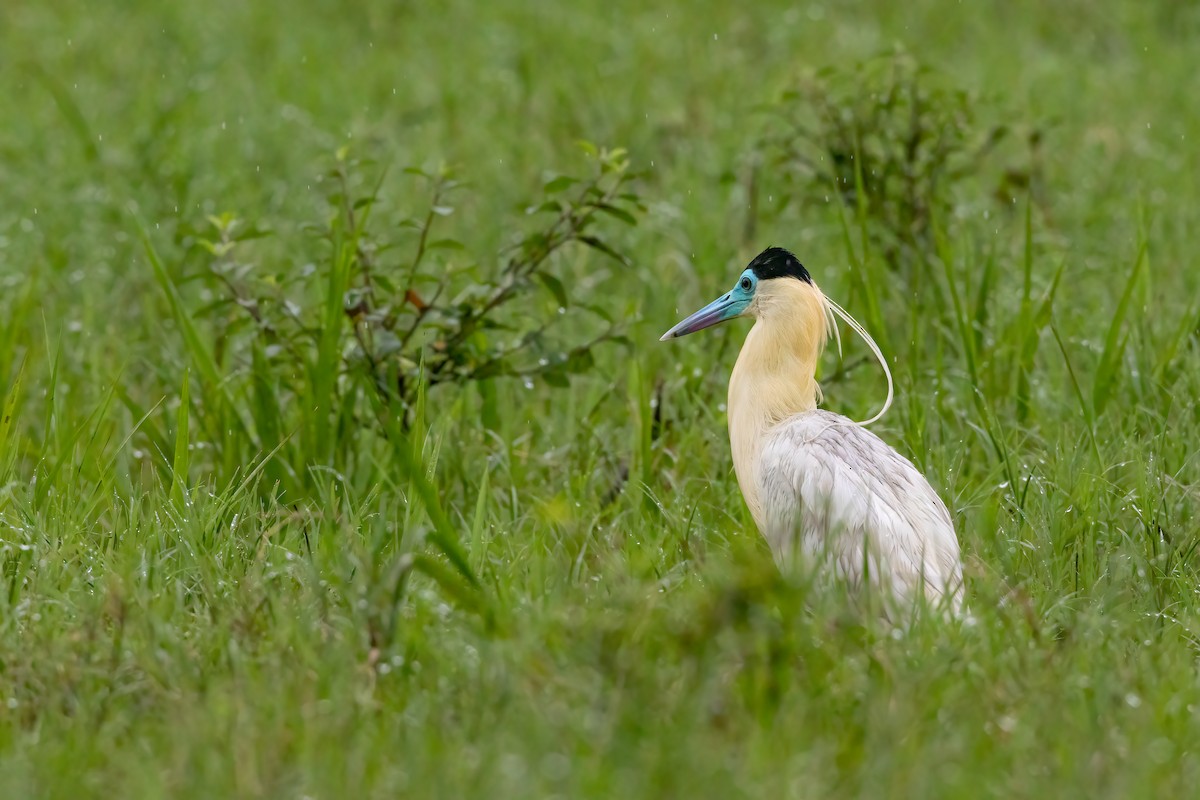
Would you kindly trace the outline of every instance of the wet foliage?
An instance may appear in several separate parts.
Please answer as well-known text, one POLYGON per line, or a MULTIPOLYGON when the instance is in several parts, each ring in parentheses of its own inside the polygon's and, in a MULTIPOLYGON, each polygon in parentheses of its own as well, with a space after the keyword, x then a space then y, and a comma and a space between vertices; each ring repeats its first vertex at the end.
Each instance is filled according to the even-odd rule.
MULTIPOLYGON (((1195 3, 827 3, 399 3, 381 0, 6 5, 0 30, 0 75, 7 111, 0 133, 0 789, 2 797, 720 797, 1176 797, 1200 785, 1200 592, 1200 301, 1195 239, 1200 205, 1195 3), (919 467, 948 505, 963 547, 970 619, 960 625, 923 617, 900 632, 858 612, 843 594, 779 573, 747 513, 731 467, 725 409, 728 376, 749 319, 662 344, 662 331, 729 288, 750 258, 770 244, 796 251, 817 284, 865 325, 892 366, 898 400, 874 431, 919 467), (626 145, 631 155, 584 146, 579 139, 626 145)), ((884 385, 855 340, 820 363, 825 408, 861 419, 878 407, 884 385)))
POLYGON ((891 269, 909 276, 919 261, 935 259, 937 233, 954 236, 959 218, 988 208, 1002 213, 1027 195, 1037 175, 1043 131, 1035 124, 1021 123, 998 108, 901 49, 848 65, 838 65, 805 72, 767 108, 772 122, 760 145, 765 189, 775 197, 769 213, 783 214, 794 204, 800 212, 835 199, 868 224, 873 246, 891 269))

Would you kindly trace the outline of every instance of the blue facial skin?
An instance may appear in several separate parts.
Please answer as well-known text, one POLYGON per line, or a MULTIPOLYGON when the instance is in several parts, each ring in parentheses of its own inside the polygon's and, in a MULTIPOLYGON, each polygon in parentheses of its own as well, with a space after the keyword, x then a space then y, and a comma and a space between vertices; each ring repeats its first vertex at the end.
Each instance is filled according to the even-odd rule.
POLYGON ((668 331, 661 337, 661 341, 680 337, 695 332, 741 315, 745 312, 752 301, 758 284, 758 278, 751 269, 747 269, 741 275, 732 290, 684 319, 668 331))

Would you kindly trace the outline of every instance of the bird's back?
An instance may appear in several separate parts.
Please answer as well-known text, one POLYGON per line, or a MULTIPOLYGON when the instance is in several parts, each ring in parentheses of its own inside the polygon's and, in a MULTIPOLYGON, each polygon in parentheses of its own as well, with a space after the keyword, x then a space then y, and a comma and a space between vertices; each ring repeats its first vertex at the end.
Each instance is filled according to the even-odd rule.
POLYGON ((763 531, 781 567, 830 563, 851 583, 860 586, 867 574, 873 587, 882 588, 902 602, 913 602, 922 591, 927 599, 937 601, 948 595, 952 609, 961 606, 962 582, 959 545, 947 507, 915 466, 873 433, 842 416, 825 411, 810 411, 792 416, 768 431, 762 446, 759 484, 763 513, 763 531))

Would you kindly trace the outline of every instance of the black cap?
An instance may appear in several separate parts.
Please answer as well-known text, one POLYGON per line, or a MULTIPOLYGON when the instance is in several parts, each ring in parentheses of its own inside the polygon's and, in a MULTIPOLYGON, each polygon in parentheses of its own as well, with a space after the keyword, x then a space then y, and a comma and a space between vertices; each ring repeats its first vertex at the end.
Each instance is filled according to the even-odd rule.
POLYGON ((752 260, 748 266, 760 280, 789 277, 796 278, 811 285, 812 281, 808 272, 796 256, 786 249, 779 247, 770 247, 763 251, 752 260))

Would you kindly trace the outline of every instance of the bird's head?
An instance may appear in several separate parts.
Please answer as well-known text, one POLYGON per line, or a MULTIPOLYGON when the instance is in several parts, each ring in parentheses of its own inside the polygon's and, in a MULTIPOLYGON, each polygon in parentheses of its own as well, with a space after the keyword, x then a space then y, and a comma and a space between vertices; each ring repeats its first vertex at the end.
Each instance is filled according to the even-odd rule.
MULTIPOLYGON (((677 338, 740 316, 751 316, 757 320, 756 329, 762 327, 761 343, 771 354, 785 348, 800 356, 801 360, 813 368, 828 337, 838 335, 835 316, 847 323, 866 343, 882 367, 888 383, 887 395, 882 410, 862 424, 868 424, 882 417, 893 400, 893 382, 887 363, 875 342, 862 326, 839 305, 824 295, 795 255, 783 248, 771 247, 757 255, 741 274, 731 290, 681 321, 663 335, 660 340, 677 338)), ((777 359, 768 356, 766 360, 777 364, 777 359)))
POLYGON ((772 247, 762 252, 752 260, 741 274, 731 290, 689 316, 670 329, 661 337, 663 341, 683 336, 740 316, 762 318, 781 306, 794 313, 810 310, 813 314, 813 323, 820 328, 822 342, 828 313, 824 298, 797 257, 784 248, 772 247))

